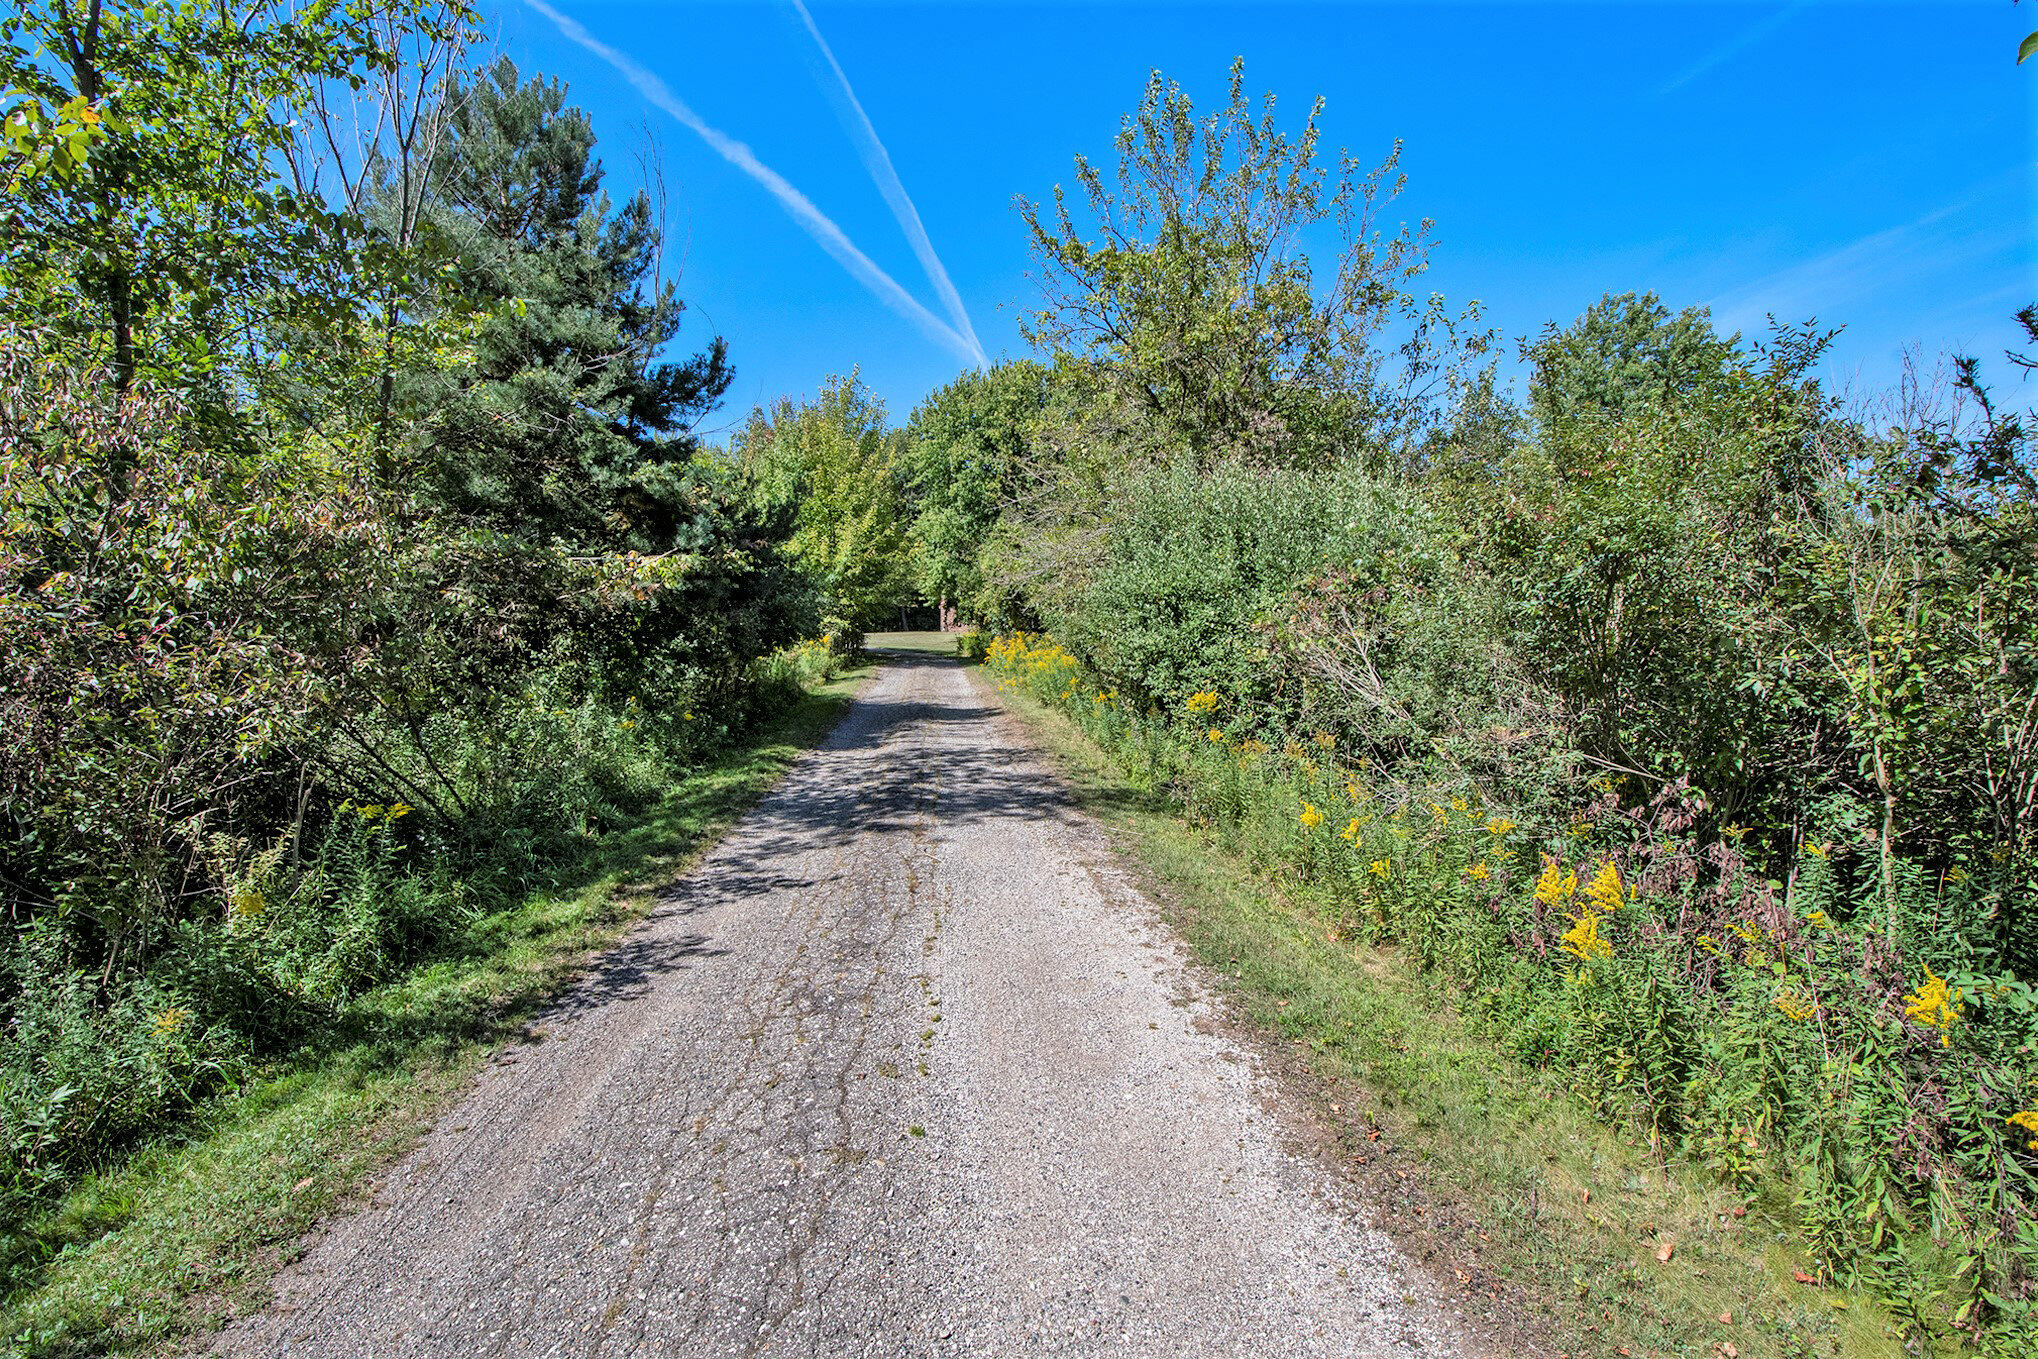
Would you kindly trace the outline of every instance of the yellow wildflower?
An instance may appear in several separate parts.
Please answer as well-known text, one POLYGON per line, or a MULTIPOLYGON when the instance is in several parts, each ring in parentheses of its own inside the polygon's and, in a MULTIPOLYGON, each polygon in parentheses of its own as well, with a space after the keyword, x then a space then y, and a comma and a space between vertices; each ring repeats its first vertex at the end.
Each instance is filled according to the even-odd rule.
POLYGON ((1575 870, 1565 873, 1561 871, 1556 859, 1546 859, 1546 865, 1535 886, 1533 895, 1535 900, 1547 906, 1556 907, 1569 902, 1577 890, 1577 874, 1575 870))
POLYGON ((415 810, 410 804, 399 801, 389 805, 387 814, 389 820, 394 820, 406 815, 415 810))
POLYGON ((1491 875, 1489 866, 1483 861, 1474 865, 1469 871, 1470 877, 1477 881, 1486 881, 1491 875))
POLYGON ((1619 909, 1625 900, 1625 891, 1618 871, 1613 862, 1609 861, 1604 864, 1586 889, 1586 895, 1596 910, 1603 914, 1619 909))
POLYGON ((1357 848, 1361 846, 1360 823, 1358 817, 1353 817, 1348 822, 1346 826, 1340 833, 1340 837, 1357 848))
POLYGON ((1334 735, 1327 732, 1318 732, 1312 738, 1317 746, 1326 751, 1334 749, 1336 742, 1334 735))
POLYGON ((1504 835, 1515 829, 1515 823, 1505 818, 1495 818, 1488 821, 1485 827, 1488 832, 1496 836, 1504 835))
POLYGON ((1829 856, 1829 846, 1821 844, 1808 842, 1803 847, 1806 853, 1814 858, 1823 860, 1829 856))
POLYGON ((1185 701, 1185 709, 1192 714, 1206 714, 1218 707, 1219 697, 1214 691, 1200 691, 1189 696, 1185 701))
POLYGON ((1450 808, 1455 811, 1464 812, 1469 809, 1469 805, 1463 797, 1454 797, 1450 802, 1450 808))
POLYGON ((170 1006, 152 1017, 152 1030, 158 1037, 167 1036, 182 1028, 189 1018, 190 1012, 186 1008, 179 1006, 170 1006))
POLYGON ((1225 742, 1226 738, 1226 734, 1220 729, 1213 728, 1208 730, 1206 734, 1208 741, 1214 744, 1221 744, 1225 742))
POLYGON ((1361 797, 1360 787, 1355 780, 1347 780, 1345 788, 1347 800, 1353 803, 1357 803, 1361 797))
POLYGON ((365 821, 374 821, 383 815, 385 808, 380 804, 359 805, 355 809, 358 815, 365 821))
POLYGON ((1904 997, 1906 1017, 1923 1026, 1940 1030, 1942 1046, 1950 1046, 1950 1027, 1964 1012, 1959 988, 1949 988, 1947 982, 1926 968, 1926 981, 1913 993, 1904 997))
POLYGON ((233 893, 230 898, 231 913, 237 916, 253 916, 261 914, 266 908, 266 896, 259 890, 252 887, 245 887, 233 893))
POLYGON ((2008 1117, 2007 1121, 2012 1125, 2034 1135, 2027 1145, 2027 1149, 2038 1151, 2038 1110, 2025 1110, 2008 1117))
POLYGON ((1388 861, 1383 859, 1375 859, 1369 866, 1369 871, 1376 876, 1384 878, 1390 873, 1390 865, 1388 861))
POLYGON ((1599 933, 1600 917, 1588 907, 1573 918, 1573 927, 1559 939, 1563 950, 1585 961, 1612 956, 1612 947, 1599 933))
POLYGON ((1304 827, 1314 829, 1323 825, 1325 821, 1324 814, 1313 804, 1305 801, 1302 805, 1299 820, 1304 827))
POLYGON ((1777 994, 1773 1002, 1777 1009, 1790 1019, 1801 1022, 1815 1018, 1818 1012, 1818 1006, 1809 998, 1793 991, 1785 991, 1777 994))

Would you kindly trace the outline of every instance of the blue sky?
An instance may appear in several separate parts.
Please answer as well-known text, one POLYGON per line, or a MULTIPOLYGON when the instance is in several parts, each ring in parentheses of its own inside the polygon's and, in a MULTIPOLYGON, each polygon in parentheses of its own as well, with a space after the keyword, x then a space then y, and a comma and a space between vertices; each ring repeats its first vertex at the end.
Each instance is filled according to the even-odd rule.
POLYGON ((1430 286, 1457 304, 1477 299, 1509 337, 1571 318, 1606 291, 1654 289, 1673 305, 1709 304, 1723 329, 1762 330, 1764 313, 1848 325, 1825 369, 1830 382, 1864 393, 1893 381, 1906 346, 1994 357, 2016 337, 2010 314, 2038 296, 2038 65, 2014 66, 2017 39, 2038 26, 2038 5, 1975 0, 1934 3, 1351 3, 895 4, 810 0, 809 13, 854 96, 854 105, 791 0, 497 0, 488 13, 497 43, 525 68, 563 77, 594 119, 614 189, 634 187, 649 161, 663 167, 672 268, 692 309, 688 339, 725 334, 739 376, 710 433, 738 422, 750 406, 856 366, 902 420, 921 396, 968 364, 969 347, 906 229, 914 214, 984 352, 993 358, 1025 353, 1016 323, 1034 296, 1025 231, 1011 205, 1068 183, 1074 153, 1108 158, 1111 137, 1155 66, 1214 104, 1233 55, 1245 56, 1249 88, 1276 92, 1292 126, 1322 94, 1326 139, 1373 161, 1400 137, 1410 184, 1394 215, 1435 221, 1430 286), (859 106, 915 212, 896 214, 860 140, 859 106), (606 52, 568 38, 547 8, 606 52))

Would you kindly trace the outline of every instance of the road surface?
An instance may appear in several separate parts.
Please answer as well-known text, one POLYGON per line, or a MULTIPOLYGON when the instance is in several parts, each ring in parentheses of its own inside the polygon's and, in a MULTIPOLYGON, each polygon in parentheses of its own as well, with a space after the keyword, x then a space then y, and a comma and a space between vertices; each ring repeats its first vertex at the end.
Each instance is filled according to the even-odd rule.
POLYGON ((1466 1355, 1475 1350, 1439 1289, 1400 1259, 1335 1174, 1287 1135, 1271 1081, 1211 1020, 1217 1008, 1148 903, 1124 880, 1098 827, 1077 811, 979 677, 946 659, 901 655, 871 679, 840 723, 579 986, 494 1065, 358 1213, 330 1225, 278 1280, 275 1304, 215 1337, 219 1355, 376 1356, 1094 1355, 1466 1355))

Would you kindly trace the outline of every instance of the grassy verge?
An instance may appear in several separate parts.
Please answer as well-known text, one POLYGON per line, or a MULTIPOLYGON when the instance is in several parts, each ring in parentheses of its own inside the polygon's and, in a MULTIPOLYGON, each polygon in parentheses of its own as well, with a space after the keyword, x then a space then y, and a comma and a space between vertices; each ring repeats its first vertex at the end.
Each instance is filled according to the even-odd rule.
POLYGON ((1460 1021, 1447 1000, 1390 951, 1340 940, 1324 905, 1301 888, 1253 874, 1211 835, 1182 821, 1162 794, 1136 787, 1073 722, 1020 693, 1000 696, 1057 757, 1083 806, 1110 826, 1182 936, 1230 994, 1236 1011, 1298 1075, 1338 1142, 1338 1152, 1382 1212, 1383 1225, 1473 1311, 1488 1310, 1521 1352, 1601 1356, 1884 1356, 1907 1353, 1899 1327, 1865 1295, 1814 1283, 1788 1229, 1788 1203, 1748 1202, 1694 1168, 1659 1163, 1641 1137, 1623 1137, 1591 1117, 1550 1080, 1518 1067, 1460 1021))
POLYGON ((466 1091, 476 1070, 494 1049, 517 1035, 531 1012, 650 906, 657 887, 676 878, 807 749, 831 729, 864 672, 852 672, 824 686, 682 780, 643 824, 604 843, 598 859, 573 883, 476 922, 458 949, 349 1005, 338 1037, 272 1078, 214 1106, 180 1139, 144 1148, 121 1164, 83 1183, 33 1221, 0 1229, 0 1353, 33 1356, 167 1351, 183 1336, 261 1304, 270 1278, 318 1217, 358 1199, 372 1174, 408 1149, 437 1113, 466 1091))

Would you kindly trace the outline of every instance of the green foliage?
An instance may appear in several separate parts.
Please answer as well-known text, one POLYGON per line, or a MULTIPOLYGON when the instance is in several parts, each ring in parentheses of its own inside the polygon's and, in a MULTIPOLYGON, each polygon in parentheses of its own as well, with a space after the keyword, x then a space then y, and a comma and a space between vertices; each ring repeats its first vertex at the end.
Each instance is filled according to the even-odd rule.
POLYGON ((125 0, 37 0, 0 23, 0 89, 6 90, 9 193, 0 212, 0 292, 9 321, 53 328, 124 389, 144 374, 214 405, 227 402, 222 364, 273 372, 289 361, 274 332, 287 324, 325 328, 377 274, 356 225, 272 174, 272 165, 292 139, 291 112, 311 82, 348 78, 386 56, 377 36, 383 21, 398 29, 462 24, 465 11, 436 4, 278 6, 258 0, 219 5, 166 5, 125 0))
POLYGON ((1723 339, 1714 334, 1707 311, 1691 307, 1672 315, 1655 294, 1606 296, 1562 330, 1551 322, 1536 343, 1524 346, 1523 358, 1534 367, 1529 389, 1530 411, 1545 433, 1599 422, 1614 423, 1651 409, 1664 409, 1685 403, 1725 383, 1737 336, 1723 339))
POLYGON ((813 626, 808 594, 778 549, 789 526, 758 509, 739 475, 700 457, 689 428, 728 384, 722 344, 667 362, 682 308, 655 267, 661 240, 647 199, 605 200, 589 125, 556 84, 522 80, 507 62, 466 79, 446 76, 466 16, 451 6, 190 8, 48 3, 5 21, 7 240, 0 268, 0 899, 0 1199, 11 1216, 328 1032, 355 998, 448 946, 467 922, 579 863, 679 773, 836 663, 801 653, 770 661, 813 626), (400 129, 336 165, 308 160, 307 125, 336 131, 338 90, 375 93, 361 126, 400 129))
POLYGON ((429 472, 450 511, 493 532, 585 552, 621 549, 656 555, 679 547, 694 513, 690 426, 717 402, 733 377, 721 339, 680 364, 657 357, 677 335, 683 310, 672 283, 655 277, 661 240, 648 195, 640 192, 616 208, 603 192, 591 124, 556 81, 524 80, 507 56, 448 93, 451 112, 435 172, 440 191, 427 215, 456 258, 461 300, 488 314, 474 341, 473 363, 447 374, 448 393, 419 393, 429 406, 429 472))
POLYGON ((1227 106, 1200 119, 1182 88, 1153 72, 1139 108, 1123 121, 1114 183, 1082 156, 1074 166, 1090 223, 1079 224, 1059 186, 1049 213, 1030 201, 1021 205, 1042 275, 1043 302, 1026 329, 1027 338, 1093 383, 1111 426, 1140 428, 1139 443, 1205 461, 1225 457, 1318 464, 1409 418, 1408 392, 1390 381, 1383 339, 1394 324, 1412 327, 1404 353, 1411 373, 1424 373, 1439 359, 1429 333, 1450 323, 1434 299, 1425 309, 1404 290, 1426 268, 1424 233, 1403 227, 1383 240, 1375 219, 1400 191, 1399 148, 1368 172, 1348 153, 1319 157, 1319 100, 1297 136, 1279 130, 1271 94, 1256 108, 1245 92, 1242 59, 1232 65, 1227 106), (1319 230, 1336 235, 1337 262, 1321 279, 1299 243, 1319 230))
POLYGON ((887 428, 884 405, 853 375, 828 379, 817 398, 804 403, 783 396, 768 411, 756 408, 733 442, 733 454, 765 512, 787 516, 793 526, 785 551, 821 598, 822 626, 830 634, 863 630, 884 622, 910 588, 909 518, 899 437, 887 428))
POLYGON ((1029 443, 1046 404, 1048 373, 1038 365, 1023 360, 964 374, 932 393, 916 408, 904 432, 904 473, 916 506, 911 532, 915 583, 924 598, 949 602, 980 614, 996 614, 1000 602, 989 594, 980 559, 986 539, 1006 508, 1023 489, 1029 443))
POLYGON ((1121 139, 1118 190, 1079 165, 1102 237, 1028 215, 1049 279, 1038 335, 1059 361, 1009 495, 976 556, 1002 624, 1034 629, 986 647, 996 673, 1072 717, 1145 785, 1166 788, 1264 869, 1313 884, 1337 902, 1337 929, 1396 942, 1521 1062, 1568 1074, 1583 1102, 1663 1155, 1685 1155, 1788 1211, 1822 1267, 1880 1290, 1922 1334, 2019 1351, 2038 1325, 2038 1136, 2032 899, 2038 892, 2038 509, 2031 419, 1996 408, 1971 360, 1954 363, 1948 405, 1883 422, 1843 411, 1811 375, 1830 337, 1808 322, 1749 344, 1649 295, 1612 295, 1531 345, 1527 410, 1447 364, 1429 402, 1368 399, 1390 369, 1394 283, 1313 298, 1305 258, 1254 223, 1308 220, 1323 203, 1372 201, 1348 161, 1326 179, 1310 147, 1247 117, 1234 72, 1232 107, 1203 122, 1157 77, 1121 139), (1284 367, 1282 341, 1339 335, 1340 363, 1284 367), (1258 443, 1247 410, 1281 417, 1258 443))

